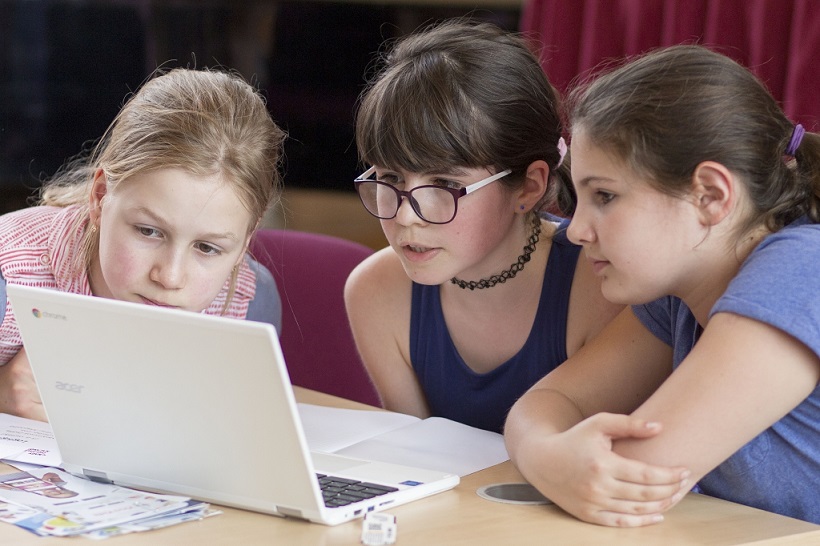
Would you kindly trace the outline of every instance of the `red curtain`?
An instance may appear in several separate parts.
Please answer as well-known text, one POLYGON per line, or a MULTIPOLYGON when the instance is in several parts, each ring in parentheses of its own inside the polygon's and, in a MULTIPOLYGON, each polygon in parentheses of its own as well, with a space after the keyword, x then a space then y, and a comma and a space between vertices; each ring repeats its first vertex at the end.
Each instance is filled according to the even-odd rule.
POLYGON ((536 41, 541 50, 542 65, 553 84, 564 93, 573 82, 606 61, 640 53, 656 47, 681 43, 698 43, 728 55, 749 68, 764 82, 792 120, 816 131, 820 117, 820 16, 820 3, 816 0, 526 0, 522 11, 521 30, 536 41))

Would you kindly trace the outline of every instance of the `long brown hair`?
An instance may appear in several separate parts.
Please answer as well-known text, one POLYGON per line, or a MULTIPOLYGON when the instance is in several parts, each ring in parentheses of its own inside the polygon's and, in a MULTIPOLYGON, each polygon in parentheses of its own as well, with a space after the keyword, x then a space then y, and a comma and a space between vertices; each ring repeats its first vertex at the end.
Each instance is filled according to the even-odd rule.
POLYGON ((622 158, 630 167, 643 174, 660 190, 672 195, 684 194, 697 165, 708 160, 720 163, 739 176, 747 188, 753 210, 742 230, 763 224, 773 232, 805 214, 814 222, 820 221, 820 136, 807 132, 792 159, 786 152, 795 127, 765 87, 751 72, 728 57, 701 46, 681 45, 653 51, 594 79, 591 83, 574 91, 570 98, 573 131, 582 130, 590 141, 622 158))

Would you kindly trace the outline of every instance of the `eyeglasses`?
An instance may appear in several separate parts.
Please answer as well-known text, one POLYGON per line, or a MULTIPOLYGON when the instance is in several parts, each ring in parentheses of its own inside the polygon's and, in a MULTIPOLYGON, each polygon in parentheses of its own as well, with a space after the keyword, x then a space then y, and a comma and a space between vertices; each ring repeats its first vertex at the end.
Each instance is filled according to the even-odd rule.
POLYGON ((457 189, 433 185, 418 186, 408 191, 400 190, 390 183, 371 178, 375 173, 375 167, 371 167, 354 180, 354 184, 361 201, 368 212, 379 219, 393 219, 397 214, 403 198, 407 199, 415 213, 424 221, 433 224, 447 224, 455 218, 459 199, 511 173, 510 169, 505 170, 465 187, 457 189))

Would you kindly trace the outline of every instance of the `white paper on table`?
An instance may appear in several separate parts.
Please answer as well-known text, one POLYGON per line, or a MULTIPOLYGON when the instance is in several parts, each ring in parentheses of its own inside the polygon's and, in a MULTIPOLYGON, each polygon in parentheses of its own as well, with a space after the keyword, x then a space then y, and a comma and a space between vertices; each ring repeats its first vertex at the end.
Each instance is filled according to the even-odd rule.
POLYGON ((412 424, 420 421, 418 417, 389 411, 355 410, 299 403, 298 410, 308 445, 312 451, 331 453, 382 433, 412 424))
POLYGON ((509 459, 501 434, 483 430, 443 418, 433 417, 422 420, 415 417, 392 412, 344 409, 300 404, 299 409, 308 444, 311 450, 338 454, 347 456, 444 471, 463 476, 503 462, 509 459))
POLYGON ((50 424, 44 422, 11 415, 0 413, 0 459, 4 459, 47 466, 60 466, 61 458, 50 424))

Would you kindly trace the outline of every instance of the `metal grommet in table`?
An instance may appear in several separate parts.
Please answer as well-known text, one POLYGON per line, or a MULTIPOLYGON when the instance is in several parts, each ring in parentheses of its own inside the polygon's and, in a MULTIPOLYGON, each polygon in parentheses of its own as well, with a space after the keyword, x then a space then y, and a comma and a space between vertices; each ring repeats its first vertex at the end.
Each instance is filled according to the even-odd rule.
POLYGON ((476 491, 479 496, 490 501, 512 504, 534 505, 543 504, 553 504, 550 500, 539 492, 531 485, 527 483, 501 483, 482 486, 476 491))

